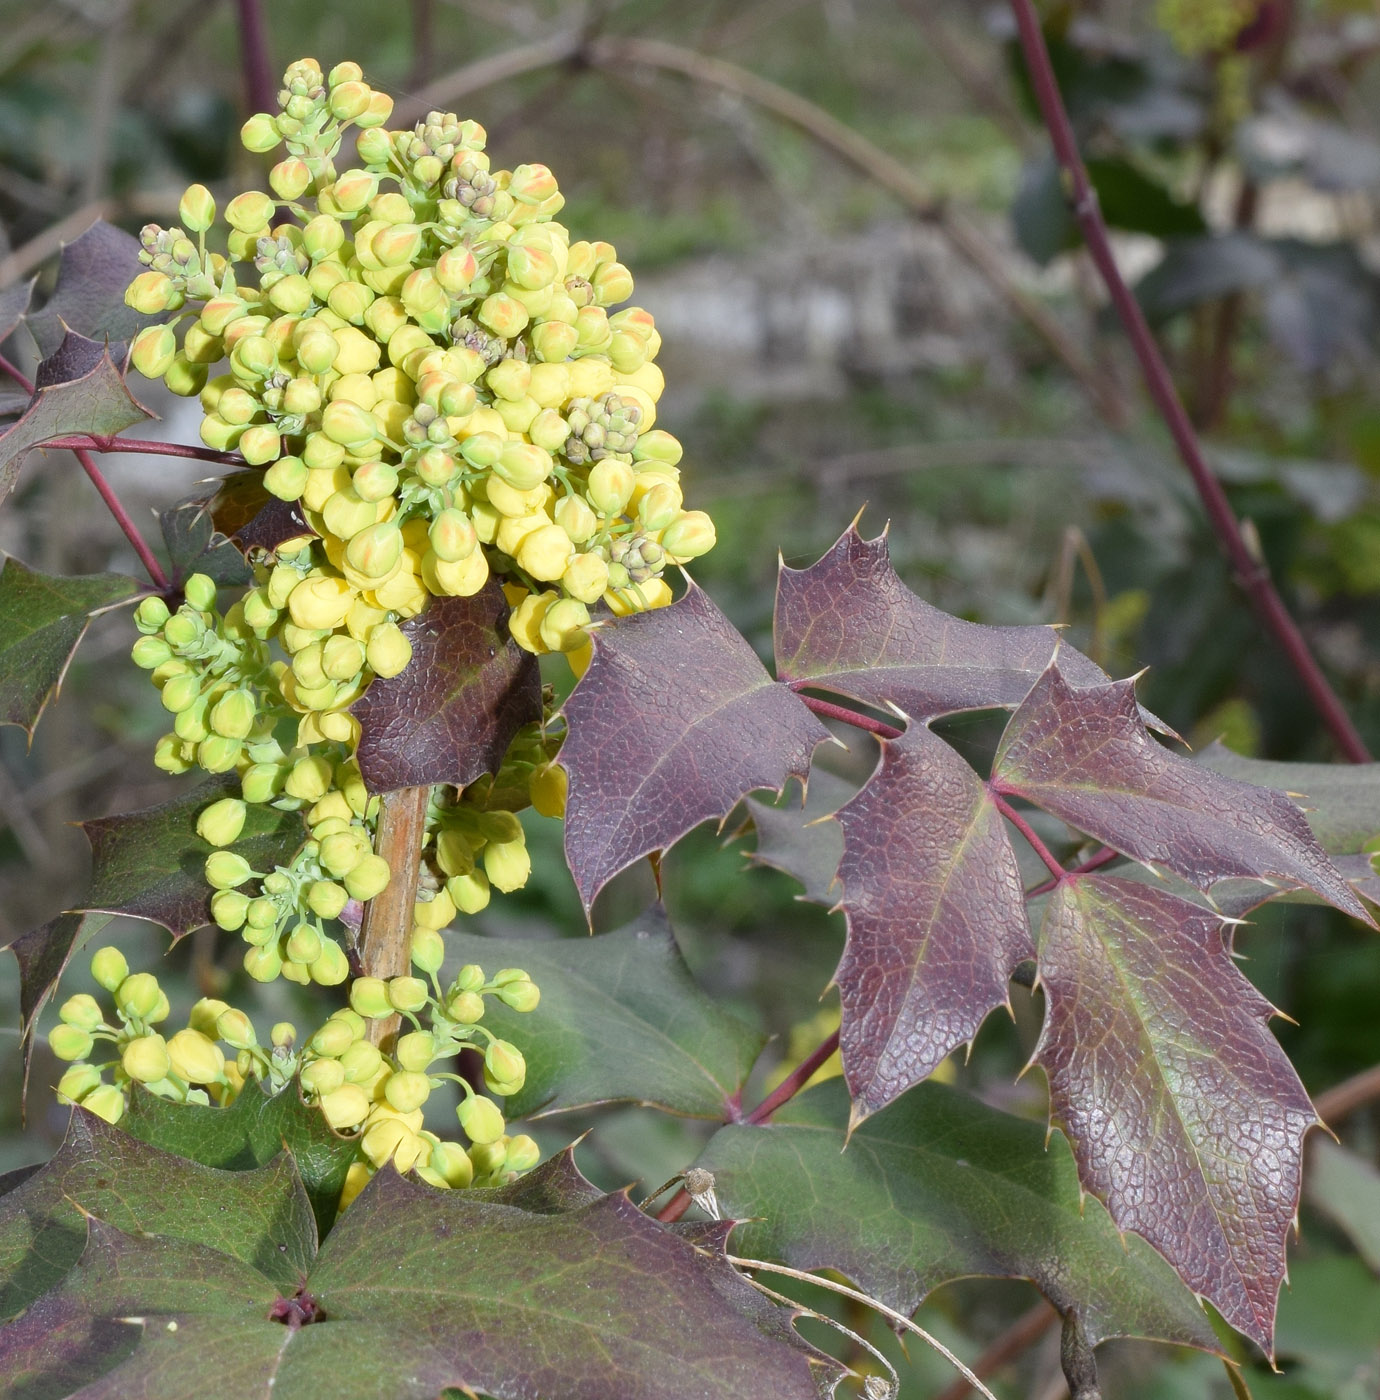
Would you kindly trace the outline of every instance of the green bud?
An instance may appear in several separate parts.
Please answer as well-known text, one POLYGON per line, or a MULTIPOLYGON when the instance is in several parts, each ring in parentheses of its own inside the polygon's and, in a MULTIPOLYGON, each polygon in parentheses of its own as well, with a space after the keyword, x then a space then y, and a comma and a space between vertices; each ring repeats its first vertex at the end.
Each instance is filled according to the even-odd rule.
POLYGON ((516 1046, 504 1040, 494 1040, 485 1051, 485 1069, 493 1079, 500 1082, 521 1084, 525 1079, 526 1064, 523 1056, 516 1046))
POLYGON ((412 964, 424 973, 436 973, 444 963, 445 951, 444 941, 439 932, 416 925, 412 932, 410 946, 410 959, 412 964))
POLYGON ((167 643, 162 638, 154 636, 143 636, 136 641, 131 651, 131 658, 138 667, 152 671, 172 658, 172 653, 167 643))
POLYGON ((95 1066, 88 1064, 75 1064, 62 1075, 57 1086, 58 1103, 73 1104, 78 1103, 101 1083, 101 1071, 95 1066))
MULTIPOLYGON (((383 1064, 381 1052, 368 1041, 358 1039, 338 1058, 350 1083, 362 1083, 373 1079, 383 1064)), ((351 1000, 355 1000, 354 991, 361 981, 378 981, 378 979, 359 979, 351 986, 351 1000)), ((379 1015, 390 1015, 392 1009, 384 997, 383 1008, 379 1015)))
POLYGON ((387 987, 387 995, 391 1008, 400 1011, 415 1012, 421 1010, 428 1002, 428 988, 425 980, 408 976, 390 978, 387 987))
POLYGON ((350 990, 350 1006, 361 1015, 373 1019, 380 1018, 391 1014, 394 1009, 389 999, 387 986, 381 979, 370 977, 359 977, 352 983, 350 990))
POLYGON ((226 222, 237 231, 254 235, 267 228, 273 217, 276 207, 274 201, 267 195, 258 191, 247 191, 233 198, 226 207, 225 216, 226 222))
POLYGON ((168 1038, 166 1048, 173 1072, 190 1083, 209 1084, 220 1082, 224 1075, 225 1057, 217 1045, 203 1033, 189 1027, 168 1038))
POLYGON ((276 946, 271 943, 260 947, 250 947, 244 956, 243 965, 247 974, 256 981, 266 983, 274 980, 284 971, 284 963, 276 946))
POLYGON ((524 887, 531 872, 531 861, 524 842, 520 840, 501 844, 489 843, 485 845, 482 854, 484 870, 490 884, 505 893, 524 887))
POLYGON ((502 1002, 515 1011, 522 1013, 530 1012, 539 1004, 540 998, 539 987, 524 975, 523 980, 518 980, 498 988, 497 995, 502 1002))
POLYGON ((486 984, 486 978, 482 968, 475 964, 465 964, 458 972, 452 986, 453 990, 472 992, 479 992, 486 984))
POLYGON ((506 1126, 502 1113, 491 1100, 479 1095, 471 1095, 457 1108, 457 1117, 461 1127, 474 1144, 483 1145, 494 1142, 503 1135, 506 1126))
POLYGON ((463 1025, 477 1024, 483 1017, 485 1008, 483 997, 474 991, 459 991, 452 995, 446 1004, 446 1011, 451 1020, 463 1025))
POLYGON ((252 116, 242 125, 240 135, 243 146, 249 151, 262 154, 275 149, 281 142, 281 136, 276 126, 274 117, 267 113, 259 113, 252 116))
POLYGON ((209 190, 201 184, 193 184, 186 189, 179 203, 179 223, 186 229, 194 233, 202 233, 209 229, 214 222, 216 214, 216 203, 209 190))
POLYGON ((467 1153, 457 1143, 441 1141, 433 1145, 428 1168, 437 1173, 452 1189, 462 1189, 470 1185, 473 1178, 473 1165, 467 1153))
POLYGON ((311 963, 309 971, 311 980, 319 985, 328 986, 337 986, 344 982, 349 975, 350 970, 348 960, 344 951, 337 943, 330 939, 325 939, 322 943, 321 950, 316 959, 311 963))
POLYGON ((387 679, 400 674, 410 662, 412 654, 412 645, 395 622, 381 622, 370 630, 366 647, 366 660, 376 675, 387 679))
POLYGON ((103 1014, 99 1003, 89 994, 81 993, 68 998, 59 1009, 60 1020, 67 1024, 89 1032, 98 1029, 103 1023, 103 1014))
POLYGON ((170 612, 163 599, 155 596, 151 596, 143 599, 135 610, 134 617, 136 625, 140 632, 149 635, 160 631, 169 618, 170 612))
POLYGON ((488 878, 482 871, 475 870, 469 873, 452 876, 446 881, 446 890, 460 912, 473 915, 483 910, 490 901, 490 888, 488 878))
POLYGON ((237 1050, 247 1050, 256 1046, 258 1042, 252 1023, 246 1014, 238 1009, 228 1008, 219 1015, 215 1024, 216 1036, 237 1050))
POLYGON ((329 1125, 338 1132, 350 1130, 360 1125, 369 1112, 370 1101, 357 1084, 347 1083, 321 1095, 319 1106, 329 1125))
POLYGON ((217 926, 226 931, 236 931, 244 926, 248 907, 250 902, 248 897, 235 890, 219 890, 212 898, 210 904, 213 919, 217 926))
POLYGON ((357 1038, 351 1026, 342 1020, 333 1018, 317 1031, 310 1040, 309 1045, 312 1051, 319 1055, 333 1058, 337 1058, 351 1047, 357 1038))
POLYGON ((118 948, 107 946, 98 950, 93 956, 91 963, 91 972, 94 979, 105 990, 112 993, 116 992, 129 975, 128 963, 118 948))
POLYGON ((214 610, 217 594, 217 586, 211 578, 203 574, 197 573, 188 577, 184 586, 184 592, 187 603, 199 612, 214 610))
POLYGON ((715 528, 708 514, 698 509, 681 513, 666 526, 661 537, 661 544, 666 553, 680 559, 688 559, 700 557, 714 547, 716 540, 715 528))
POLYGON ((73 1025, 59 1024, 49 1034, 48 1039, 49 1047, 57 1058, 64 1061, 75 1061, 85 1059, 92 1049, 93 1041, 90 1031, 73 1025))
POLYGON ((337 1060, 330 1058, 317 1060, 302 1068, 299 1075, 300 1082, 304 1090, 318 1096, 323 1096, 341 1087, 345 1082, 344 1070, 337 1060))
POLYGON ((391 875, 387 861, 374 853, 363 857, 356 866, 343 876, 343 883, 352 898, 363 901, 373 898, 387 886, 391 875))
POLYGON ((413 1031, 399 1038, 395 1048, 395 1056, 403 1071, 424 1072, 437 1057, 434 1036, 428 1031, 413 1031))
POLYGON ((281 455, 282 445, 281 437, 276 428, 266 424, 249 426, 240 437, 239 448, 246 461, 253 465, 262 465, 274 461, 281 455))
POLYGON ((205 867, 206 880, 215 889, 230 889, 238 887, 251 878, 254 872, 247 862, 240 856, 229 851, 219 850, 208 857, 205 867))
POLYGON ((141 315, 160 315, 181 306, 185 298, 174 282, 164 273, 150 270, 140 274, 133 280, 125 293, 125 303, 141 315))
POLYGON ((124 1113, 126 1102, 123 1092, 114 1085, 101 1084, 89 1092, 82 1100, 82 1107, 111 1124, 117 1123, 124 1113))
POLYGON ((343 910, 348 900, 348 893, 340 884, 327 880, 312 882, 307 891, 307 905, 319 918, 337 918, 343 910))
POLYGON ((224 847, 233 844, 239 837, 245 824, 246 808, 242 800, 227 797, 213 803, 202 811, 197 820, 197 834, 214 847, 224 847))
POLYGON ((172 1067, 166 1040, 160 1035, 152 1033, 131 1039, 125 1046, 121 1060, 123 1070, 131 1079, 144 1083, 153 1083, 167 1077, 172 1067))
POLYGON ((161 379, 172 365, 177 351, 176 337, 171 327, 163 325, 147 327, 134 339, 129 358, 133 367, 146 377, 152 379, 161 379))
POLYGON ((309 965, 319 956, 322 946, 321 936, 312 925, 303 922, 297 924, 287 938, 284 950, 288 958, 294 961, 309 965))
POLYGON ((421 1107, 429 1097, 431 1088, 430 1082, 426 1074, 414 1071, 402 1070, 391 1074, 384 1085, 384 1096, 389 1105, 401 1113, 409 1113, 421 1107))
POLYGON ((522 1134, 511 1137, 507 1144, 504 1162, 505 1171, 527 1172, 540 1161, 540 1147, 529 1135, 522 1134))
POLYGON ((116 1005, 122 1014, 132 1020, 153 1020, 163 994, 155 977, 148 973, 136 973, 128 976, 121 982, 115 992, 116 1005))

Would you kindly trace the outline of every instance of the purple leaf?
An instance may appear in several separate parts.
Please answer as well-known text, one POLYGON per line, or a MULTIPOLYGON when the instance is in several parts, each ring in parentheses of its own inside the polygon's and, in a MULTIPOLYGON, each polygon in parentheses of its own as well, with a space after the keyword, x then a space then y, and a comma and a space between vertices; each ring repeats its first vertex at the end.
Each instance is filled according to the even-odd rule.
POLYGON ((38 367, 35 392, 22 416, 0 435, 0 502, 8 496, 17 482, 22 457, 30 450, 56 438, 77 434, 108 436, 155 416, 132 396, 106 347, 69 331, 55 354, 38 367))
POLYGON ((669 607, 627 617, 596 630, 590 668, 563 707, 569 730, 559 758, 570 776, 564 838, 567 860, 587 911, 605 882, 644 855, 665 849, 702 821, 726 816, 747 792, 765 787, 779 792, 791 776, 804 780, 814 748, 830 734, 787 688, 774 682, 750 647, 703 591, 691 582, 686 595, 669 607))
POLYGON ((139 329, 155 322, 160 318, 140 315, 124 304, 124 293, 130 282, 144 270, 138 259, 140 244, 134 236, 102 220, 98 221, 62 249, 56 292, 40 310, 27 315, 27 325, 43 354, 53 354, 68 330, 98 341, 110 340, 117 348, 132 339, 139 329))
POLYGON ((992 779, 996 791, 1020 796, 1137 861, 1171 870, 1200 890, 1233 875, 1308 887, 1338 908, 1369 923, 1365 908, 1318 844, 1299 808, 1285 794, 1220 776, 1168 751, 1153 739, 1139 715, 1132 680, 1080 686, 1062 671, 1062 651, 1011 719, 997 750, 992 779))
POLYGON ((313 533, 297 503, 284 501, 268 492, 263 485, 263 471, 247 469, 231 472, 219 483, 209 501, 209 508, 214 529, 229 538, 244 553, 259 549, 272 551, 289 539, 313 533))
MULTIPOLYGON (((865 541, 852 525, 821 560, 802 571, 781 566, 776 603, 775 636, 777 676, 793 685, 827 689, 877 707, 893 704, 917 721, 955 712, 1017 705, 1049 662, 1058 644, 1058 632, 1047 626, 995 627, 955 619, 922 600, 905 586, 890 563, 886 534, 865 541)), ((1066 647, 1067 664, 1084 683, 1106 679, 1091 661, 1066 647)))
POLYGON ((182 583, 190 574, 199 573, 211 578, 218 586, 229 587, 251 584, 253 576, 242 551, 223 534, 215 529, 207 498, 186 500, 158 514, 159 526, 167 547, 175 582, 182 583))
POLYGON ((376 793, 445 782, 464 787, 485 773, 496 773, 511 740, 520 728, 541 718, 541 679, 535 657, 518 647, 507 632, 508 605, 499 585, 492 579, 472 597, 435 597, 423 613, 401 625, 413 648, 410 664, 395 678, 376 678, 351 709, 363 728, 357 756, 367 786, 376 793))
POLYGON ((842 1002, 841 1052, 856 1123, 928 1076, 952 1050, 971 1039, 991 1009, 1008 1003, 1007 985, 1014 966, 1035 954, 1025 913, 1023 883, 1003 820, 980 778, 955 751, 916 722, 900 738, 883 742, 880 768, 859 794, 836 814, 844 835, 844 855, 838 871, 848 929, 845 951, 836 976, 842 1002))
POLYGON ((1051 894, 1038 940, 1039 972, 1048 1012, 1035 1057, 1049 1078, 1052 1118, 1070 1136, 1083 1184, 1105 1202, 1115 1223, 1153 1243, 1194 1291, 1212 1302, 1227 1321, 1270 1353, 1278 1288, 1285 1271, 1285 1241, 1299 1203, 1303 1137, 1318 1120, 1303 1085, 1266 1027, 1273 1010, 1235 967, 1222 919, 1196 905, 1138 882, 1094 875, 1067 879, 1051 894))

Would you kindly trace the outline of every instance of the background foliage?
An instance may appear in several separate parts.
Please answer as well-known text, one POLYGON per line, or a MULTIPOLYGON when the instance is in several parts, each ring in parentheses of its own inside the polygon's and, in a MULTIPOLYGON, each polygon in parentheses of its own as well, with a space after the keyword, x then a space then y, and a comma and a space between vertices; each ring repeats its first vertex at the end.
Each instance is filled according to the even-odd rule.
MULTIPOLYGON (((873 528, 890 518, 892 555, 907 584, 942 608, 983 622, 1069 621, 1074 640, 1117 676, 1148 662, 1141 700, 1198 746, 1222 734, 1238 752, 1289 760, 1333 757, 1303 698, 1235 590, 1096 292, 1011 54, 1004 12, 954 4, 795 0, 574 8, 424 0, 390 10, 345 0, 328 8, 281 2, 271 7, 273 58, 366 56, 371 80, 401 96, 454 69, 587 22, 601 35, 649 37, 734 61, 814 100, 896 157, 933 200, 956 209, 999 250, 1004 289, 959 257, 944 218, 912 219, 888 193, 742 99, 624 60, 591 69, 559 63, 474 92, 454 105, 484 122, 505 161, 546 160, 571 196, 565 221, 612 237, 666 337, 664 424, 684 440, 696 497, 719 522, 721 543, 696 576, 764 655, 769 652, 774 542, 794 565, 814 561, 863 499, 873 528), (1081 380, 1011 308, 1010 286, 1050 307, 1081 353, 1081 380)), ((1109 222, 1224 479, 1369 741, 1380 742, 1380 413, 1375 395, 1380 312, 1371 241, 1380 165, 1371 59, 1380 39, 1373 13, 1350 4, 1264 4, 1262 29, 1223 56, 1186 55, 1143 4, 1049 6, 1056 65, 1109 222)), ((99 213, 131 227, 169 213, 187 180, 244 186, 234 6, 111 3, 14 8, 0 70, 0 288, 33 270, 99 213)), ((170 791, 150 778, 145 754, 162 725, 155 698, 123 661, 128 622, 100 618, 30 748, 18 729, 0 730, 0 936, 9 937, 61 908, 86 849, 71 819, 154 804, 170 791)), ((700 830, 667 860, 667 904, 698 982, 794 1060, 828 1032, 815 998, 839 958, 842 920, 793 897, 795 885, 700 830)), ((1380 1372, 1374 1172, 1380 1115, 1363 1105, 1344 1124, 1349 1159, 1317 1153, 1279 1329, 1285 1376, 1251 1375, 1257 1396, 1373 1395, 1380 1372)), ((1312 906, 1269 906, 1240 935, 1244 972, 1299 1023, 1275 1028, 1314 1096, 1380 1060, 1380 949, 1339 916, 1312 906)), ((128 551, 69 461, 55 453, 26 474, 0 535, 4 549, 53 574, 129 570, 128 551)), ((602 1112, 580 1164, 599 1184, 658 1183, 697 1152, 697 1124, 634 1107, 602 1112)), ((995 1104, 1041 1123, 1047 1110, 1040 1076, 1010 1082, 1032 1050, 1040 1017, 1034 997, 984 1027, 972 1058, 943 1072, 995 1104)), ((553 823, 531 818, 534 879, 522 898, 475 922, 478 936, 548 937, 584 926, 553 823)), ((1024 1284, 957 1282, 939 1289, 919 1319, 972 1359, 1036 1301, 1024 1284)), ((1186 1399, 1227 1394, 1220 1366, 1200 1355, 1112 1342, 1102 1353, 1109 1394, 1186 1399)), ((51 1104, 52 1059, 36 1057, 32 1122, 18 1129, 18 1056, 9 1040, 2 1168, 49 1156, 68 1115, 51 1104)), ((203 930, 172 953, 186 1000, 238 987, 234 939, 203 930)), ((1052 1331, 995 1373, 997 1392, 1053 1400, 1062 1385, 1052 1331)), ((130 505, 172 501, 196 476, 133 460, 111 472, 130 505)), ((646 876, 635 872, 611 886, 596 911, 602 929, 625 923, 647 902, 646 876)), ((902 1366, 917 1397, 949 1383, 941 1362, 919 1350, 902 1366)), ((135 924, 120 931, 132 963, 162 956, 162 932, 135 924)), ((982 718, 949 721, 945 737, 980 752, 993 738, 982 718)), ((571 1114, 534 1129, 549 1150, 570 1140, 587 1120, 571 1114)), ((865 774, 873 756, 861 739, 840 769, 865 774)), ((264 1017, 290 1014, 292 988, 278 985, 264 1017)), ((6 1024, 16 1023, 17 984, 6 962, 6 1024)), ((579 1104, 578 1078, 548 1092, 579 1104)), ((169 400, 168 436, 190 435, 169 400)))

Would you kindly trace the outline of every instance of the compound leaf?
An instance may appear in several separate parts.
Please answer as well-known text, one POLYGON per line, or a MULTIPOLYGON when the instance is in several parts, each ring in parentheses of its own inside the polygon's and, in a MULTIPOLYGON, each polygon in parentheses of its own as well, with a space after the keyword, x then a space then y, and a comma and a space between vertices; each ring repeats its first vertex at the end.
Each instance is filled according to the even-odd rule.
POLYGON ((510 638, 507 627, 508 605, 499 585, 492 579, 472 597, 435 597, 421 614, 401 626, 412 645, 412 658, 406 670, 393 678, 376 678, 351 709, 363 728, 357 756, 366 783, 375 793, 444 782, 464 787, 485 773, 496 773, 511 740, 520 728, 541 718, 541 681, 536 659, 510 638))
POLYGON ((132 578, 111 573, 79 577, 52 576, 31 569, 15 558, 7 558, 0 573, 0 722, 20 726, 31 736, 48 702, 59 690, 73 655, 94 617, 137 595, 141 586, 132 578))
MULTIPOLYGON (((830 690, 874 706, 894 705, 918 721, 960 711, 1018 705, 1048 664, 1058 644, 1058 632, 1047 626, 992 627, 959 620, 933 607, 906 588, 891 563, 885 534, 865 541, 853 525, 817 563, 801 570, 781 566, 775 612, 776 673, 782 681, 830 690)), ((1066 664, 1085 683, 1106 678, 1092 662, 1065 646, 1066 664)))
POLYGON ((1285 1271, 1285 1238, 1297 1212, 1302 1166, 1302 1139, 1318 1118, 1293 1068, 1266 1027, 1273 1010, 1235 967, 1221 917, 1162 890, 1123 878, 1095 876, 1068 878, 1050 895, 1038 940, 1039 975, 1046 999, 1046 1021, 1034 1056, 1049 1078, 1052 1116, 1072 1140, 1081 1179, 1107 1205, 1116 1224, 1154 1243, 1196 1293, 1211 1300, 1228 1322, 1270 1352, 1278 1288, 1285 1271))
POLYGON ((69 331, 54 354, 38 367, 33 397, 21 417, 0 435, 0 502, 8 496, 16 484, 22 457, 30 450, 51 440, 72 434, 111 435, 154 416, 132 397, 106 346, 69 331))
MULTIPOLYGON (((541 988, 541 1001, 534 1011, 518 1015, 492 998, 484 1024, 518 1046, 528 1061, 524 1088, 506 1101, 509 1115, 522 1117, 626 1100, 687 1116, 721 1120, 742 1088, 766 1037, 723 1009, 693 982, 662 909, 658 907, 622 930, 593 937, 522 942, 519 953, 508 950, 541 988)), ((494 957, 493 940, 454 933, 447 936, 448 952, 466 962, 486 963, 494 957)))
POLYGON ((704 819, 725 817, 747 792, 763 788, 781 792, 790 776, 804 780, 814 748, 830 734, 786 687, 774 683, 743 637, 693 581, 682 598, 668 607, 623 618, 595 631, 590 667, 563 707, 569 730, 560 755, 570 779, 564 832, 566 857, 586 910, 611 876, 643 856, 667 848, 704 819))
POLYGON ((0 1200, 0 1317, 13 1315, 66 1276, 86 1246, 86 1216, 95 1215, 124 1232, 147 1232, 215 1249, 258 1269, 281 1287, 295 1288, 315 1252, 316 1232, 311 1209, 290 1156, 282 1155, 270 1165, 250 1171, 230 1172, 209 1168, 149 1146, 81 1109, 74 1109, 62 1147, 45 1166, 0 1200))
POLYGON ((861 792, 835 815, 843 830, 844 853, 838 872, 848 932, 843 958, 836 974, 842 1005, 840 1048, 856 1121, 881 1108, 924 1078, 956 1047, 971 1040, 990 1010, 1008 1002, 1007 984, 1016 965, 1035 954, 1026 916, 1023 882, 1003 819, 978 775, 955 751, 920 724, 914 722, 898 739, 883 742, 879 769, 861 792))
MULTIPOLYGON (((214 800, 238 793, 238 779, 230 775, 211 779, 183 795, 151 808, 81 823, 91 844, 93 860, 92 885, 79 909, 132 916, 161 924, 177 938, 210 921, 210 891, 204 877, 204 862, 214 848, 195 833, 197 815, 214 800)), ((267 871, 289 860, 304 840, 301 817, 268 807, 249 805, 243 834, 235 848, 256 870, 267 871)))
POLYGON ((1300 809, 1283 794, 1218 775, 1168 751, 1151 737, 1139 714, 1132 681, 1081 685, 1063 672, 1061 655, 1043 674, 1010 721, 997 750, 992 779, 997 790, 1022 797, 1137 861, 1168 869, 1201 890, 1227 877, 1241 876, 1306 887, 1349 914, 1369 922, 1365 908, 1316 841, 1300 809))
POLYGON ((1135 1235, 1122 1238, 1097 1200, 1083 1200, 1067 1143, 1038 1124, 1016 1119, 931 1080, 844 1136, 848 1096, 836 1080, 808 1090, 777 1112, 771 1125, 723 1127, 698 1162, 713 1173, 721 1209, 745 1222, 735 1248, 752 1257, 782 1260, 798 1269, 838 1269, 875 1297, 904 1313, 911 1314, 933 1288, 957 1278, 978 1275, 1030 1278, 1062 1313, 1074 1312, 1091 1342, 1122 1335, 1145 1337, 1215 1349, 1214 1333, 1190 1293, 1153 1249, 1135 1235))
POLYGON ((140 315, 124 304, 125 289, 144 269, 138 258, 140 247, 137 238, 101 219, 62 249, 56 291, 41 309, 27 316, 27 325, 44 356, 54 354, 67 332, 120 345, 159 318, 140 315))
POLYGON ((119 1126, 146 1143, 214 1168, 243 1171, 268 1164, 284 1149, 291 1152, 323 1237, 334 1221, 348 1168, 358 1155, 358 1141, 335 1134, 318 1108, 304 1104, 293 1084, 272 1096, 258 1090, 251 1080, 227 1107, 175 1103, 137 1088, 119 1126))

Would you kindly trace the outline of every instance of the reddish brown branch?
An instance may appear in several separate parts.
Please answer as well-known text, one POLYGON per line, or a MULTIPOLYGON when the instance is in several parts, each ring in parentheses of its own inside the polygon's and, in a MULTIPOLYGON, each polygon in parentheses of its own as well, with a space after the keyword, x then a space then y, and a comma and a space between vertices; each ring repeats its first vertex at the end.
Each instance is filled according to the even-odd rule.
POLYGON ((1015 826, 1050 871, 1053 878, 1050 888, 1067 878, 1068 873, 1048 849, 1042 840, 1020 813, 998 792, 989 783, 989 792, 998 811, 1015 826))
POLYGON ((237 0, 241 63, 245 100, 251 112, 273 112, 276 106, 278 86, 274 74, 262 8, 259 0, 237 0))
POLYGON ((746 1115, 745 1122, 753 1124, 766 1123, 776 1111, 798 1093, 820 1068, 839 1048, 840 1033, 836 1030, 818 1047, 787 1075, 777 1087, 752 1110, 746 1115))
POLYGON ((54 439, 42 444, 42 447, 78 451, 83 450, 100 453, 131 453, 194 459, 232 467, 243 467, 247 464, 240 454, 186 444, 123 438, 117 436, 79 434, 54 439))
POLYGON ((1370 754, 1274 586, 1267 564, 1251 549, 1221 485, 1205 461, 1195 433, 1144 314, 1117 267, 1105 222, 1082 159, 1059 89, 1033 0, 1011 0, 1026 67, 1059 164, 1071 191, 1073 210, 1090 254, 1132 344, 1150 394, 1197 489, 1210 524, 1260 619, 1283 651, 1340 750, 1352 762, 1369 762, 1370 754))
POLYGON ((831 702, 802 694, 797 691, 798 697, 807 708, 820 717, 837 720, 885 739, 898 738, 904 731, 889 724, 831 702))

